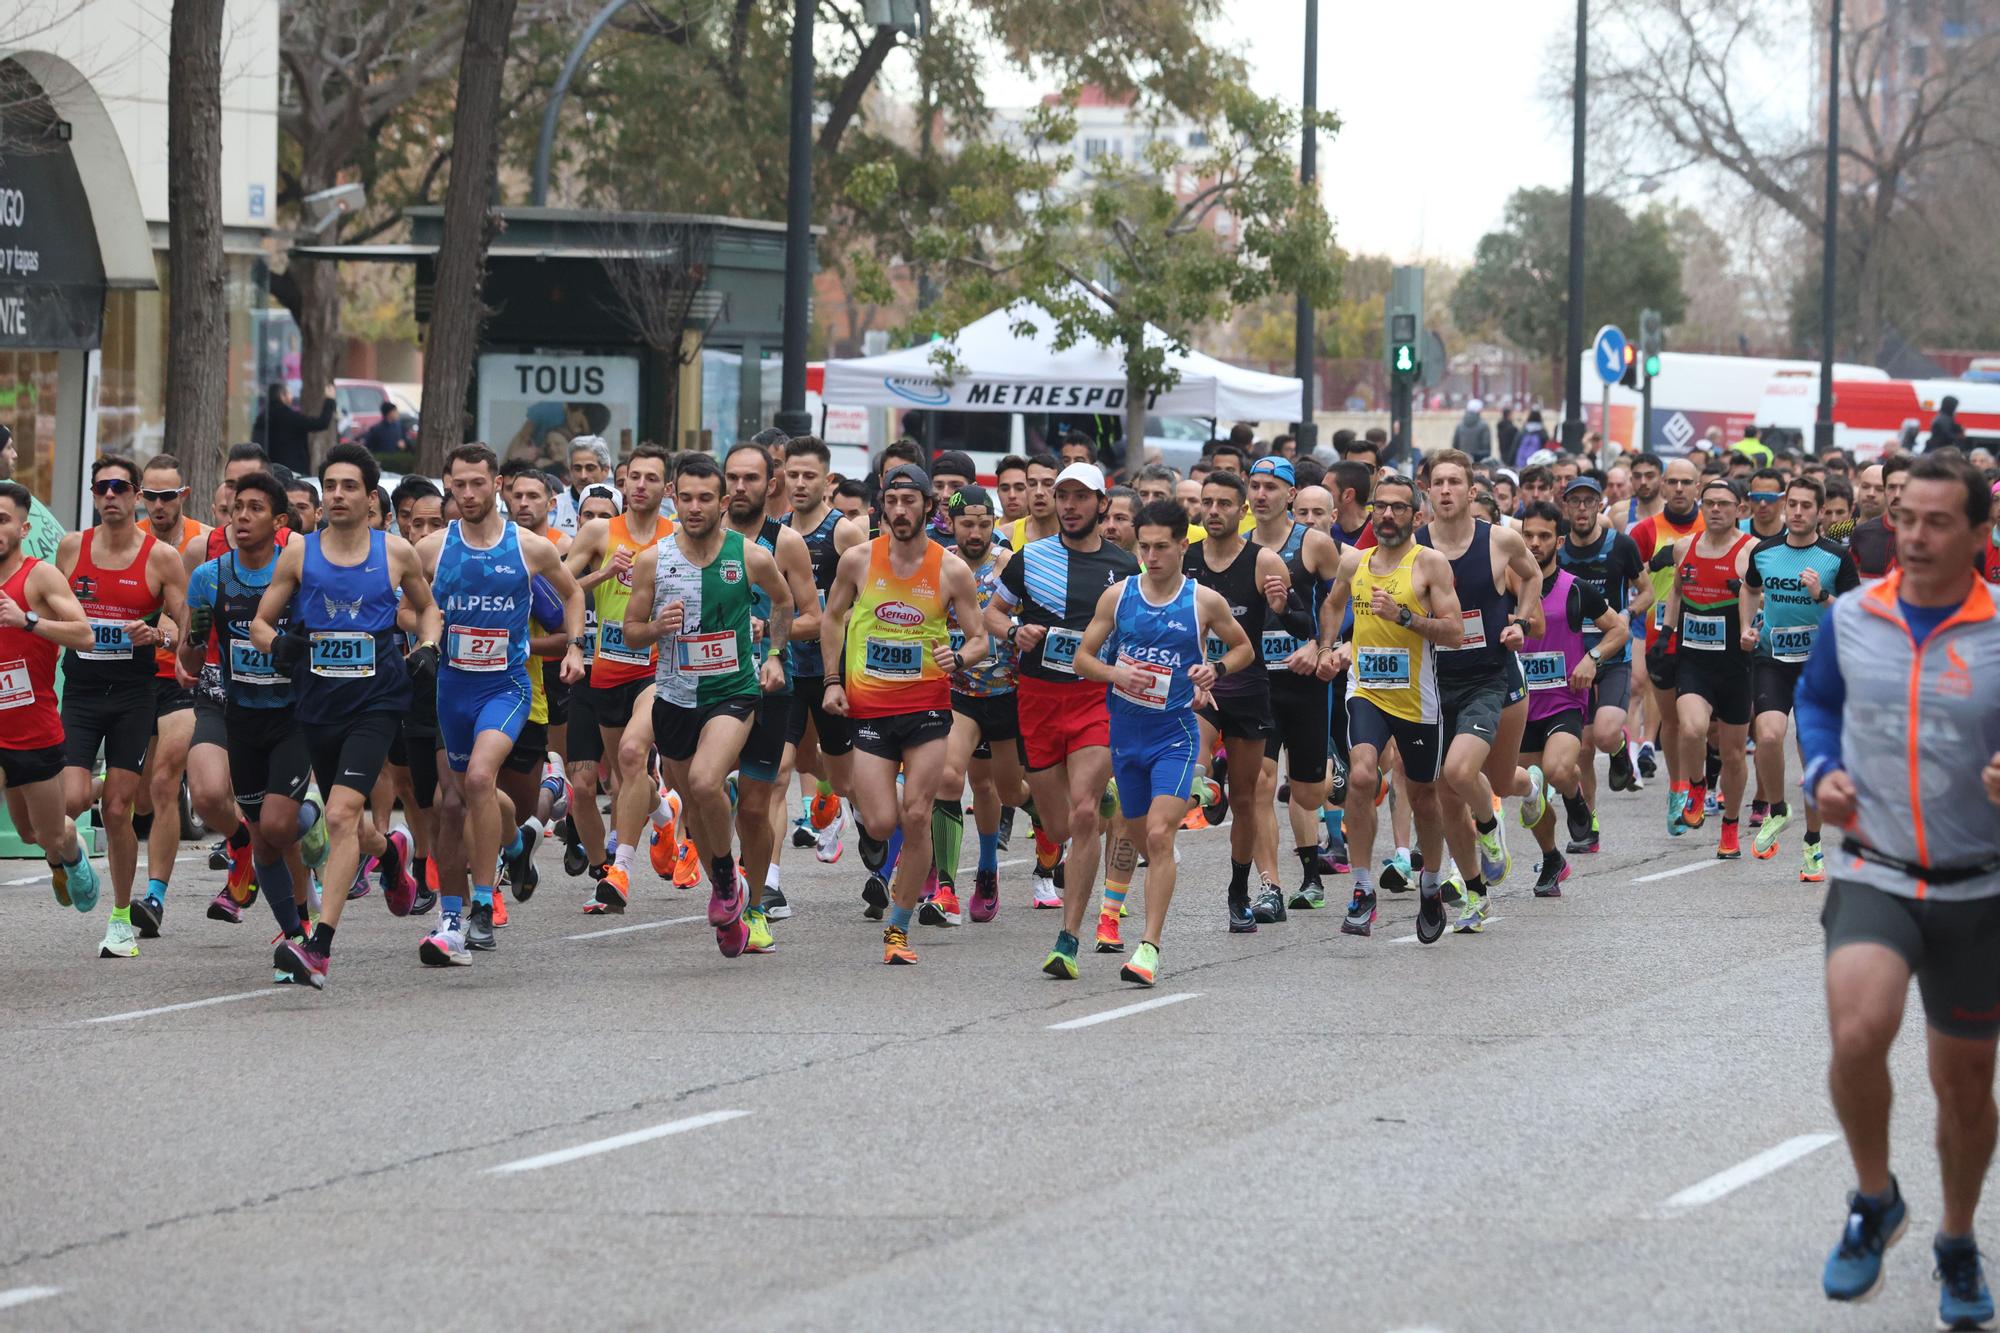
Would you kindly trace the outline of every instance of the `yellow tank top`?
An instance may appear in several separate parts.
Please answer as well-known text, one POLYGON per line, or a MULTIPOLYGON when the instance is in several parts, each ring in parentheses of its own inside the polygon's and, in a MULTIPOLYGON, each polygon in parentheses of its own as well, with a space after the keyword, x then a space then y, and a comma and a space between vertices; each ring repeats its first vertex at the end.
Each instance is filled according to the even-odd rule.
POLYGON ((1352 585, 1354 662, 1350 672, 1349 696, 1362 698, 1394 717, 1413 722, 1435 722, 1439 716, 1432 645, 1419 634, 1391 619, 1381 619, 1372 613, 1373 589, 1380 587, 1415 616, 1428 614, 1413 591, 1413 568, 1421 548, 1413 543, 1389 573, 1377 573, 1372 567, 1373 552, 1363 551, 1352 585))

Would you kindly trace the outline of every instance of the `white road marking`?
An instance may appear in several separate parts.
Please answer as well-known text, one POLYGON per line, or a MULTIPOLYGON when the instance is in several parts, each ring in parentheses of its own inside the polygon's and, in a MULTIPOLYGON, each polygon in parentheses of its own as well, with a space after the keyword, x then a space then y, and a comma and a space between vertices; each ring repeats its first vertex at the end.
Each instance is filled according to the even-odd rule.
POLYGON ((546 1168, 725 1122, 752 1114, 746 1110, 727 1110, 706 1113, 489 1168, 485 1174, 513 1174, 546 1168))
POLYGON ((0 1310, 9 1309, 60 1294, 63 1289, 52 1287, 23 1287, 0 1292, 0 1310))
MULTIPOLYGON (((1389 944, 1408 944, 1418 942, 1415 933, 1388 941, 1389 944)), ((1495 915, 1486 918, 1486 924, 1490 926, 1504 920, 1503 916, 1495 915)), ((1451 934, 1457 933, 1448 926, 1446 933, 1451 934)))
POLYGON ((93 1018, 85 1021, 92 1023, 109 1023, 136 1020, 169 1013, 272 996, 282 993, 280 989, 273 987, 254 991, 244 992, 93 1018))
POLYGON ((1048 1025, 1048 1030, 1069 1030, 1081 1028, 1121 1018, 1199 997, 1200 992, 1184 992, 1161 996, 1091 1015, 1048 1025))
POLYGON ((43 882, 49 879, 49 873, 45 873, 7 880, 3 882, 7 887, 23 886, 43 882))
POLYGON ((693 915, 607 929, 568 936, 567 940, 586 940, 667 927, 707 920, 705 914, 693 915))
POLYGON ((1837 1136, 1828 1132, 1796 1136, 1679 1192, 1666 1200, 1662 1207, 1668 1213, 1690 1210, 1715 1201, 1836 1141, 1837 1136))
POLYGON ((1710 857, 1709 859, 1636 878, 1630 882, 1636 884, 1653 882, 1691 873, 1716 864, 1716 858, 1710 857))

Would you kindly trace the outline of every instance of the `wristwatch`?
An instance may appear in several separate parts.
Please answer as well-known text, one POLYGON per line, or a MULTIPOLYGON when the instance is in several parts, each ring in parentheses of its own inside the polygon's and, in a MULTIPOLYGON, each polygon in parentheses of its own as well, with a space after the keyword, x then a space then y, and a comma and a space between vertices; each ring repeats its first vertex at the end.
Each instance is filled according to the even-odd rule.
POLYGON ((29 610, 24 613, 24 633, 34 634, 41 619, 37 612, 29 610))
POLYGON ((1407 628, 1411 625, 1414 618, 1408 606, 1399 608, 1397 620, 1400 626, 1407 628))
POLYGON ((1588 658, 1595 664, 1602 665, 1601 649, 1597 648, 1592 648, 1587 653, 1588 658))

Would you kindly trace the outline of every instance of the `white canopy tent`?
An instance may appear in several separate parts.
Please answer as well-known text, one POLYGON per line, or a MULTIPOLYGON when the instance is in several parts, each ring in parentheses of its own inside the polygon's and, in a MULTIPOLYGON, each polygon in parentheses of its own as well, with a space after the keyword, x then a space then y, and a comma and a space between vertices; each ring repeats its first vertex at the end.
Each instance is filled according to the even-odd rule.
MULTIPOLYGON (((826 362, 823 401, 842 407, 883 406, 965 412, 1075 411, 1120 415, 1124 410, 1126 378, 1122 351, 1087 339, 1063 351, 1054 350, 1054 319, 1037 305, 1023 302, 979 318, 945 341, 957 365, 953 372, 942 370, 933 359, 934 344, 914 346, 871 357, 826 362), (1024 320, 1034 331, 1017 334, 1014 325, 1024 320)), ((1235 421, 1289 421, 1298 418, 1302 387, 1298 379, 1242 369, 1195 351, 1168 354, 1168 364, 1179 372, 1179 381, 1147 405, 1151 414, 1235 421)), ((1166 335, 1149 324, 1146 337, 1150 345, 1166 345, 1166 335)))

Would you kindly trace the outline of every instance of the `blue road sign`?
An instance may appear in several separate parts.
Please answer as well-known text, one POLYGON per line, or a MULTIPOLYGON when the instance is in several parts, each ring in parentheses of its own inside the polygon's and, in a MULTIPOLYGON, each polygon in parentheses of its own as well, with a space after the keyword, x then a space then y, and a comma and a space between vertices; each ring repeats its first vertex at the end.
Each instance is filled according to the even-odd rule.
POLYGON ((1596 372, 1606 384, 1618 383, 1624 372, 1624 354, 1628 339, 1616 325, 1606 325, 1597 333, 1593 349, 1596 372))

